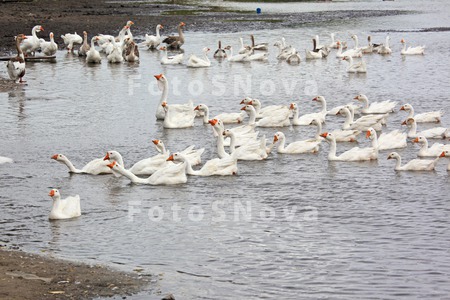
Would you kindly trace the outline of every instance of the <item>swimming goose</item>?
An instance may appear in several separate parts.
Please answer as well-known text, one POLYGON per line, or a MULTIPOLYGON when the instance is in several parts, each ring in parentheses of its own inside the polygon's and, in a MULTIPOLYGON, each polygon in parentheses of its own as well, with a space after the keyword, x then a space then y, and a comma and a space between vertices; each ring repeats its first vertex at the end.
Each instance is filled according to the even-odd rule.
POLYGON ((10 59, 7 63, 7 69, 10 79, 17 83, 21 83, 26 82, 21 79, 24 77, 26 70, 24 55, 22 49, 20 48, 20 44, 22 41, 27 39, 27 37, 23 34, 19 34, 16 38, 16 44, 17 56, 14 57, 10 59))
POLYGON ((180 49, 180 47, 184 44, 185 40, 182 28, 186 25, 184 22, 180 22, 177 28, 178 28, 178 36, 175 35, 166 37, 162 42, 166 44, 167 44, 167 48, 176 49, 180 49))

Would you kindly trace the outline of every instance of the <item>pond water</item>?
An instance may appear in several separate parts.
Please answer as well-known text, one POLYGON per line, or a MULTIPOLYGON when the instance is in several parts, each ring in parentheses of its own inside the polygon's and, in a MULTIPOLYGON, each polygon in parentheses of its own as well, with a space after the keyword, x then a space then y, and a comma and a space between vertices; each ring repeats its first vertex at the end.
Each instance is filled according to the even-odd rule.
MULTIPOLYGON (((373 101, 389 99, 413 104, 417 112, 442 109, 447 112, 441 126, 450 127, 450 104, 448 32, 417 32, 421 28, 445 26, 450 11, 445 1, 417 2, 385 2, 288 4, 282 9, 304 11, 327 9, 410 8, 425 10, 425 14, 349 20, 292 29, 254 32, 258 41, 273 43, 282 36, 303 54, 313 35, 320 34, 323 42, 328 41, 328 32, 334 32, 347 41, 350 32, 358 34, 362 43, 370 32, 375 42, 384 40, 386 33, 377 30, 389 30, 394 53, 390 56, 368 55, 364 57, 368 67, 367 75, 346 74, 346 62, 335 58, 333 53, 325 60, 303 61, 298 67, 276 61, 276 50, 271 46, 269 62, 244 64, 213 61, 208 69, 189 69, 184 66, 163 66, 158 62, 161 54, 141 49, 141 63, 109 65, 105 58, 100 66, 87 66, 82 59, 59 51, 56 63, 27 63, 26 85, 16 91, 0 94, 0 155, 13 158, 16 163, 0 165, 1 243, 20 245, 24 250, 95 263, 102 263, 130 271, 138 267, 155 276, 155 289, 126 299, 161 299, 159 293, 173 292, 177 299, 310 299, 325 298, 348 299, 398 298, 417 299, 445 298, 450 294, 449 217, 450 177, 446 170, 448 159, 440 161, 435 172, 396 173, 393 162, 385 160, 390 151, 381 151, 379 161, 359 163, 327 162, 328 145, 324 142, 316 155, 285 155, 274 153, 263 162, 239 162, 239 175, 230 177, 189 177, 187 184, 175 186, 131 186, 126 179, 109 176, 70 175, 65 167, 49 158, 56 153, 64 153, 78 168, 109 150, 118 150, 124 157, 126 166, 155 154, 151 139, 162 139, 173 153, 192 144, 205 149, 203 161, 216 157, 215 143, 210 128, 197 120, 194 128, 168 131, 154 118, 160 95, 153 75, 164 72, 170 83, 169 103, 184 103, 189 99, 209 105, 212 112, 239 111, 239 101, 246 96, 258 98, 265 104, 298 102, 301 113, 317 111, 319 106, 310 100, 317 95, 326 96, 329 108, 350 102, 357 93, 365 93, 373 101), (75 220, 48 222, 51 200, 47 195, 52 187, 59 188, 63 197, 80 193, 83 215, 75 220), (400 41, 403 37, 412 44, 426 44, 425 56, 400 57, 400 41)), ((187 32, 184 54, 199 53, 205 45, 215 51, 218 38, 237 49, 240 35, 248 41, 249 32, 216 34, 187 32)), ((288 142, 314 136, 315 127, 282 127, 288 142)), ((398 129, 406 114, 398 111, 390 116, 385 131, 398 129)), ((399 152, 405 160, 415 158, 418 146, 410 144, 399 152)), ((339 127, 344 119, 334 116, 327 119, 325 130, 339 127)), ((271 139, 278 129, 262 128, 258 131, 271 139)), ((338 144, 338 153, 355 145, 338 144)), ((359 147, 369 146, 369 141, 360 137, 359 147)))

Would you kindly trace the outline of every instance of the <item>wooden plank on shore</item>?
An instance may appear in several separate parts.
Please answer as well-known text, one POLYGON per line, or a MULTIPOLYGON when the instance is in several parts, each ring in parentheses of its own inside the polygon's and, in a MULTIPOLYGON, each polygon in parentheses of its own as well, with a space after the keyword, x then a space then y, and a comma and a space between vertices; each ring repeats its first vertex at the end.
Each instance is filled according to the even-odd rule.
MULTIPOLYGON (((57 57, 55 56, 37 56, 33 57, 25 57, 25 61, 32 61, 47 60, 54 59, 57 57)), ((0 61, 8 61, 15 56, 11 57, 0 57, 0 61)))

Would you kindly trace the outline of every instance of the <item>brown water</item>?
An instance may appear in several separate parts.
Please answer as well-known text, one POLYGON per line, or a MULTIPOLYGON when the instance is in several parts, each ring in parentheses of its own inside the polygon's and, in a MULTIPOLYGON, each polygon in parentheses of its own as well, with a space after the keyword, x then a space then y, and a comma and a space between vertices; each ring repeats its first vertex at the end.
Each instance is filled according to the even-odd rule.
MULTIPOLYGON (((188 184, 170 187, 134 186, 124 179, 107 176, 70 175, 64 166, 51 160, 51 154, 64 153, 79 167, 110 150, 121 151, 127 167, 138 160, 155 154, 151 139, 163 139, 173 152, 192 144, 206 148, 203 161, 216 157, 211 129, 198 120, 194 128, 179 130, 164 130, 154 116, 160 93, 156 90, 153 75, 163 72, 171 83, 169 103, 184 103, 189 99, 209 105, 212 112, 239 111, 239 101, 246 95, 261 99, 264 104, 298 102, 302 113, 319 110, 311 99, 318 94, 326 97, 330 108, 350 101, 357 93, 364 92, 374 101, 388 99, 412 103, 417 112, 440 109, 450 112, 448 76, 450 70, 447 32, 390 32, 393 54, 389 56, 366 55, 368 75, 350 75, 345 72, 346 63, 334 57, 334 52, 326 59, 293 66, 277 62, 272 47, 269 63, 232 64, 214 61, 209 69, 188 69, 183 66, 160 66, 158 53, 141 50, 141 64, 108 65, 105 58, 100 66, 86 66, 82 59, 58 51, 57 63, 27 64, 26 84, 18 92, 0 93, 0 155, 13 158, 16 163, 0 165, 1 243, 21 245, 25 250, 91 262, 98 262, 128 270, 141 266, 145 273, 159 274, 155 290, 174 293, 177 299, 315 299, 319 298, 360 299, 427 299, 448 297, 450 264, 448 231, 450 227, 448 195, 450 191, 450 179, 446 170, 447 160, 440 162, 435 172, 395 173, 393 162, 385 159, 390 151, 382 151, 378 162, 360 163, 335 163, 327 161, 328 145, 324 143, 318 155, 283 155, 274 153, 264 162, 239 162, 239 176, 223 178, 188 177, 188 184), (75 220, 52 222, 46 220, 52 204, 47 192, 54 187, 59 188, 63 196, 81 194, 83 216, 75 220), (415 44, 427 44, 426 56, 402 58, 399 52, 401 37, 415 44), (148 216, 163 211, 162 221, 148 216)), ((449 10, 444 2, 433 2, 435 12, 417 15, 343 21, 304 28, 256 32, 257 40, 272 44, 282 35, 304 55, 304 48, 310 48, 310 38, 317 33, 327 42, 325 33, 333 31, 346 38, 349 32, 358 34, 362 44, 366 35, 373 30, 417 29, 444 25, 449 10)), ((197 53, 206 45, 214 50, 218 34, 187 33, 186 54, 197 53)), ((315 128, 306 127, 283 128, 289 142, 314 136, 315 128)), ((237 34, 219 34, 223 44, 232 44, 237 50, 239 35, 248 38, 248 32, 237 34)), ((399 112, 390 117, 386 131, 398 129, 406 114, 399 112)), ((406 161, 414 157, 419 147, 410 144, 406 149, 398 151, 406 161)), ((338 127, 344 119, 330 116, 325 129, 338 127)), ((145 292, 130 299, 160 299, 157 294, 145 292)), ((375 42, 384 40, 386 32, 371 32, 375 42)), ((278 129, 259 129, 270 138, 278 129)), ((450 117, 446 113, 441 126, 450 127, 450 117)), ((360 147, 368 146, 369 142, 361 137, 360 147)), ((338 152, 354 145, 338 145, 338 152)), ((360 9, 373 4, 357 3, 360 9)))

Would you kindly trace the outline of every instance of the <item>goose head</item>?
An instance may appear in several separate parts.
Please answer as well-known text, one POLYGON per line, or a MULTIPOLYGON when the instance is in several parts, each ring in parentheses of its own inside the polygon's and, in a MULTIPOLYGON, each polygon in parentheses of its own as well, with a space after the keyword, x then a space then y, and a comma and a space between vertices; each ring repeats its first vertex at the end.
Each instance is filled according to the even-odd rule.
POLYGON ((419 136, 411 140, 412 143, 418 143, 422 144, 428 141, 427 140, 424 136, 419 136))
POLYGON ((115 161, 120 160, 121 154, 120 156, 119 152, 115 151, 108 151, 103 159, 104 161, 106 160, 115 161))
POLYGON ((402 122, 402 125, 405 125, 409 127, 415 123, 415 122, 414 118, 410 118, 406 119, 406 120, 402 122))
POLYGON ((60 193, 58 189, 51 189, 48 195, 54 199, 58 198, 60 197, 60 193))
POLYGON ((252 101, 253 100, 249 97, 246 97, 239 103, 242 104, 250 104, 248 103, 252 101))
POLYGON ((186 24, 184 22, 180 22, 179 27, 184 27, 186 24))
POLYGON ((274 135, 273 142, 274 145, 277 141, 281 140, 284 140, 285 138, 285 137, 284 133, 280 132, 276 132, 274 135))
POLYGON ((173 153, 173 154, 169 156, 166 160, 167 161, 179 161, 183 162, 187 159, 184 158, 182 154, 178 153, 173 153))
POLYGON ((332 135, 332 134, 328 132, 323 132, 325 133, 320 134, 320 137, 325 138, 325 140, 329 141, 333 141, 331 140, 335 139, 334 135, 332 135))
POLYGON ((215 125, 217 124, 219 120, 217 119, 212 119, 208 121, 209 124, 213 126, 217 126, 215 125))
POLYGON ((366 138, 372 139, 371 140, 375 138, 377 134, 376 135, 376 131, 372 128, 369 128, 366 133, 366 138))
POLYGON ((299 110, 298 109, 298 107, 296 103, 290 103, 289 109, 295 111, 299 110))
POLYGON ((250 103, 241 108, 241 110, 248 112, 246 113, 256 112, 254 106, 250 104, 253 102, 248 102, 250 103))
POLYGON ((235 135, 234 134, 231 130, 227 129, 223 131, 222 135, 226 137, 230 137, 235 135))
POLYGON ((117 169, 119 168, 119 164, 115 161, 114 161, 109 164, 106 165, 111 169, 117 169))
POLYGON ((156 148, 158 152, 163 153, 165 153, 165 145, 163 141, 161 140, 154 139, 156 140, 152 140, 152 141, 156 148))
POLYGON ((197 105, 194 109, 196 111, 203 111, 203 112, 207 110, 207 106, 203 104, 201 104, 197 105))
POLYGON ((157 29, 162 29, 165 27, 161 24, 158 24, 157 27, 157 29))
POLYGON ((314 118, 310 123, 309 125, 317 125, 315 126, 322 124, 317 120, 319 119, 314 118))
POLYGON ((44 31, 44 29, 41 25, 37 25, 32 29, 35 29, 36 32, 44 31))
POLYGON ((51 159, 53 159, 57 161, 64 162, 62 161, 67 161, 67 157, 65 155, 61 154, 56 154, 52 156, 51 159))
POLYGON ((347 107, 343 107, 335 114, 338 115, 343 115, 345 116, 349 114, 350 112, 349 108, 347 107))
POLYGON ((447 151, 444 151, 438 156, 442 158, 443 157, 450 157, 450 151, 446 150, 447 151))
POLYGON ((130 20, 128 22, 127 20, 126 26, 128 27, 132 27, 130 26, 134 25, 134 22, 130 20))
POLYGON ((400 110, 406 111, 410 111, 412 108, 412 106, 408 103, 406 104, 405 104, 402 106, 401 106, 400 110))
POLYGON ((206 47, 204 47, 203 50, 204 53, 206 53, 210 51, 210 48, 206 47))
MULTIPOLYGON (((164 82, 166 80, 165 76, 161 73, 162 74, 154 75, 154 76, 157 80, 158 81, 164 82)), ((164 46, 163 48, 165 48, 164 46)))
POLYGON ((360 94, 356 96, 352 99, 360 101, 368 100, 368 97, 367 96, 363 94, 360 94))
POLYGON ((405 39, 401 39, 400 43, 401 42, 403 44, 407 41, 403 40, 405 39))
POLYGON ((15 37, 16 41, 22 42, 21 41, 28 38, 23 34, 20 34, 15 37))
POLYGON ((400 157, 400 156, 397 152, 393 152, 389 154, 387 158, 388 159, 399 159, 400 157))
POLYGON ((325 98, 322 96, 317 96, 313 98, 312 101, 314 101, 321 102, 321 103, 325 102, 325 98))

